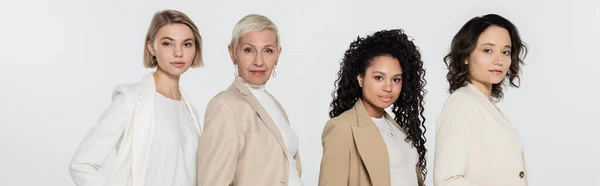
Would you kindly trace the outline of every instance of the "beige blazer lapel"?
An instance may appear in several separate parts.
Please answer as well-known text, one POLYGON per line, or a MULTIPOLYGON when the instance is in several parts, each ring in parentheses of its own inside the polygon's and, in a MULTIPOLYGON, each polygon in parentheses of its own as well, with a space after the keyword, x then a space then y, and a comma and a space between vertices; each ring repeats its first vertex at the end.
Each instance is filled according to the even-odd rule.
MULTIPOLYGON (((264 109, 260 103, 256 98, 244 84, 240 78, 236 78, 232 86, 238 90, 238 91, 244 95, 244 97, 256 111, 261 119, 267 127, 276 138, 282 149, 283 153, 287 159, 287 153, 285 153, 285 149, 286 149, 284 141, 280 131, 275 123, 264 109)), ((286 118, 287 120, 287 115, 286 118)))
POLYGON ((468 82, 467 86, 473 95, 481 104, 486 110, 492 114, 497 121, 501 121, 503 124, 507 124, 503 127, 514 128, 513 124, 510 121, 500 110, 497 106, 482 93, 472 84, 468 82))
POLYGON ((363 161, 368 172, 368 174, 371 179, 372 184, 378 186, 391 186, 389 170, 390 170, 389 163, 389 158, 387 148, 383 139, 379 131, 368 114, 363 104, 361 99, 358 99, 353 108, 357 116, 357 125, 352 125, 352 130, 357 148, 361 158, 363 161))

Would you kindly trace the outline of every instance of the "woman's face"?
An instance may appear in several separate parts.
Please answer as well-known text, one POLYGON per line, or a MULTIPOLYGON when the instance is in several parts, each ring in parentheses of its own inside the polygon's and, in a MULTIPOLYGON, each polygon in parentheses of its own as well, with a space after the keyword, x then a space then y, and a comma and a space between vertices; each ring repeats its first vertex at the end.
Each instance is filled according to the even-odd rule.
POLYGON ((157 69, 173 76, 180 76, 189 69, 193 62, 196 54, 195 38, 193 32, 187 25, 181 24, 169 24, 160 28, 154 38, 154 42, 148 42, 147 45, 148 49, 152 55, 156 57, 158 66, 157 69))
POLYGON ((278 61, 281 50, 278 45, 277 36, 273 30, 268 29, 258 32, 250 32, 240 37, 237 47, 234 50, 233 46, 229 46, 229 53, 234 65, 238 65, 238 74, 247 82, 254 85, 263 85, 269 80, 274 69, 278 61))
POLYGON ((491 85, 500 83, 506 76, 511 64, 511 39, 507 30, 501 27, 495 26, 489 26, 478 38, 475 49, 471 53, 465 62, 468 65, 469 75, 473 84, 479 84, 491 87, 491 85))
POLYGON ((402 73, 403 71, 398 60, 388 55, 375 57, 371 60, 370 65, 366 70, 364 76, 360 75, 357 78, 362 89, 362 99, 366 102, 365 107, 369 113, 378 113, 391 106, 398 98, 402 89, 402 73))

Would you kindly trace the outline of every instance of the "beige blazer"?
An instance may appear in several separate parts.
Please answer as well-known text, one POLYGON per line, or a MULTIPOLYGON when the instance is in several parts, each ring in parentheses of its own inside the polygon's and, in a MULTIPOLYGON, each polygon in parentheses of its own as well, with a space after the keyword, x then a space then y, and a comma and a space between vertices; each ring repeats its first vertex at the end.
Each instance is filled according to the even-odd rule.
MULTIPOLYGON (((204 132, 199 141, 198 172, 198 186, 266 186, 287 185, 290 170, 284 141, 277 126, 258 101, 240 79, 236 78, 231 86, 226 90, 216 95, 207 105, 204 123, 204 132)), ((297 162, 296 168, 301 175, 301 165, 300 158, 297 153, 294 157, 297 162)), ((287 120, 287 115, 279 103, 275 100, 287 120)))
POLYGON ((454 92, 448 99, 444 106, 442 111, 437 120, 435 149, 434 172, 434 185, 439 186, 522 186, 527 185, 527 173, 522 149, 515 129, 511 123, 492 102, 473 85, 469 84, 454 92))
MULTIPOLYGON (((368 114, 360 98, 355 104, 353 108, 330 120, 326 124, 322 136, 323 153, 319 179, 319 186, 390 186, 390 168, 387 147, 379 131, 368 114)), ((386 118, 402 131, 406 133, 394 120, 390 115, 384 113, 386 118)), ((422 185, 421 170, 415 165, 416 174, 419 181, 419 185, 422 185)))

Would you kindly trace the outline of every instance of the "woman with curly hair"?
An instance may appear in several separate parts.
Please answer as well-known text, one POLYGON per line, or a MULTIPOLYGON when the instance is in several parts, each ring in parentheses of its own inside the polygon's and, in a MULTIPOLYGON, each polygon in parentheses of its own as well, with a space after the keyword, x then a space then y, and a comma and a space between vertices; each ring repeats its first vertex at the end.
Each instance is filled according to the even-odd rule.
POLYGON ((352 42, 341 63, 335 90, 332 94, 333 100, 330 105, 332 109, 328 115, 332 118, 327 123, 322 134, 323 154, 319 182, 320 186, 373 186, 423 185, 423 179, 426 174, 426 153, 424 132, 423 99, 425 92, 424 87, 426 83, 424 78, 425 72, 419 51, 402 29, 382 30, 364 38, 358 37, 356 41, 352 42), (393 118, 384 110, 390 106, 394 116, 393 118))
POLYGON ((464 25, 453 38, 450 51, 444 59, 449 71, 446 76, 450 86, 449 90, 451 94, 437 120, 435 151, 434 180, 434 185, 453 186, 474 186, 478 185, 493 186, 514 186, 527 185, 526 170, 523 152, 514 126, 498 108, 495 103, 503 97, 504 81, 514 87, 519 87, 515 81, 519 79, 520 66, 527 52, 527 48, 520 38, 516 26, 506 19, 498 15, 489 14, 484 16, 473 18, 464 25))

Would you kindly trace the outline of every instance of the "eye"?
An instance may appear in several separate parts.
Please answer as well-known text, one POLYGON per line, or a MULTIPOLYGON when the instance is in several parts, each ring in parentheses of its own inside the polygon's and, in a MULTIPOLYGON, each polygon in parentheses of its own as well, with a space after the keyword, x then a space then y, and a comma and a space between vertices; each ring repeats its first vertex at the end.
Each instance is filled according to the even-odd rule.
POLYGON ((244 52, 247 53, 251 53, 254 51, 250 48, 244 48, 244 52))
POLYGON ((493 51, 490 49, 484 49, 483 51, 486 53, 491 53, 493 51))
POLYGON ((375 76, 374 78, 379 81, 383 80, 383 77, 381 76, 375 76))
POLYGON ((504 51, 503 54, 507 56, 510 56, 511 55, 511 51, 504 51))
POLYGON ((192 47, 193 45, 193 43, 185 43, 184 46, 187 47, 192 47))
POLYGON ((163 46, 171 46, 171 43, 167 42, 163 42, 162 45, 163 46))
POLYGON ((273 52, 273 50, 269 48, 267 49, 265 49, 264 52, 268 54, 274 53, 273 52))
POLYGON ((395 78, 394 77, 393 82, 398 83, 402 81, 402 79, 400 78, 395 78))

